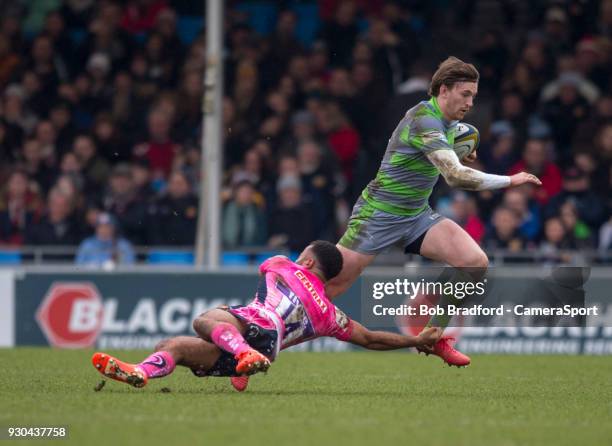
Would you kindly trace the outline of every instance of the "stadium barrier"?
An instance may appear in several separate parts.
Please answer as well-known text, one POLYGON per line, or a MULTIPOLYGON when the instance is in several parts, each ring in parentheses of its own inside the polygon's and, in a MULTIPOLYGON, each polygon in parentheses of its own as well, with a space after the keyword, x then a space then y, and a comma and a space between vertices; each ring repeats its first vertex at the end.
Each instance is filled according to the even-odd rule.
MULTIPOLYGON (((204 311, 222 304, 233 305, 243 304, 251 300, 258 281, 256 270, 197 271, 178 268, 135 268, 113 271, 88 271, 65 267, 0 269, 0 346, 50 346, 66 348, 96 347, 105 349, 136 348, 150 349, 163 338, 192 334, 192 319, 204 311)), ((489 327, 454 329, 452 333, 459 338, 458 346, 467 352, 498 353, 599 354, 612 354, 612 307, 599 326, 577 327, 489 327)), ((362 281, 383 280, 407 273, 402 269, 374 267, 335 303, 351 317, 362 321, 362 281)), ((612 267, 592 268, 589 286, 598 293, 608 293, 612 286, 612 267)), ((335 351, 348 350, 351 346, 327 337, 297 347, 302 349, 335 351)), ((534 268, 505 269, 505 276, 498 279, 502 287, 538 273, 534 268)))
MULTIPOLYGON (((535 248, 521 251, 498 249, 486 251, 491 263, 496 265, 553 264, 565 263, 570 264, 585 264, 612 265, 612 250, 568 250, 553 254, 545 250, 535 248)), ((73 246, 21 246, 0 248, 0 267, 7 265, 25 265, 74 264, 77 248, 73 246)), ((136 264, 176 265, 180 264, 188 266, 192 266, 194 262, 194 250, 188 247, 166 246, 135 246, 136 264)), ((257 265, 268 256, 280 254, 286 255, 293 259, 297 258, 298 253, 282 249, 273 250, 265 246, 255 246, 237 250, 229 250, 223 251, 221 260, 231 266, 257 265)), ((393 266, 400 266, 406 263, 413 264, 427 264, 428 260, 416 255, 405 255, 402 249, 394 248, 377 256, 374 264, 393 266)))

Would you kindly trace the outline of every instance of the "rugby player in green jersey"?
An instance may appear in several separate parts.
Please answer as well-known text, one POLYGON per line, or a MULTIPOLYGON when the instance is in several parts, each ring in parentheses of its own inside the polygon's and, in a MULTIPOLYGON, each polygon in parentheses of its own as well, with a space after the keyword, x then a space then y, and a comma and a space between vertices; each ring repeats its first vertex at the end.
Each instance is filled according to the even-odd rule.
MULTIPOLYGON (((471 109, 478 90, 479 74, 475 67, 454 57, 450 57, 441 63, 432 78, 429 91, 430 100, 421 102, 407 112, 391 136, 377 176, 366 186, 354 207, 345 233, 337 245, 343 256, 343 268, 340 274, 327 285, 327 293, 332 298, 346 291, 378 254, 393 244, 401 244, 407 253, 414 253, 468 272, 471 280, 479 280, 488 266, 488 257, 474 240, 456 223, 435 213, 429 205, 428 200, 440 174, 450 186, 475 191, 505 188, 530 183, 541 185, 540 180, 534 175, 522 172, 512 176, 504 176, 488 174, 463 165, 453 150, 456 125, 471 109)), ((433 348, 425 351, 441 357, 449 365, 464 366, 470 363, 470 358, 452 347, 452 338, 442 337, 433 348)), ((448 318, 433 318, 429 323, 444 327, 448 324, 448 318)), ((477 158, 475 151, 466 158, 469 163, 477 158)))

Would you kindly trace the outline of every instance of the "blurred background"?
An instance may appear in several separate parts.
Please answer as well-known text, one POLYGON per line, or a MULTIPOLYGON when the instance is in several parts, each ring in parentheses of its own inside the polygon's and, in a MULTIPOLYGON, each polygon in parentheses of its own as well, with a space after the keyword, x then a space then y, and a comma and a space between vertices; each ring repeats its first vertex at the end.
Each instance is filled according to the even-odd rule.
MULTIPOLYGON (((253 265, 272 253, 297 253, 313 239, 339 240, 356 197, 376 172, 391 133, 406 110, 427 97, 428 82, 438 63, 451 54, 475 64, 482 74, 475 108, 466 120, 478 126, 482 138, 475 167, 496 174, 512 174, 524 169, 541 177, 543 187, 472 193, 449 189, 441 179, 432 197, 432 207, 462 225, 496 263, 612 264, 611 174, 612 164, 612 1, 414 0, 321 0, 317 1, 225 1, 224 58, 222 228, 222 265, 253 265)), ((0 0, 0 264, 62 263, 111 268, 118 264, 192 264, 197 222, 201 159, 203 74, 205 68, 204 1, 0 0)), ((379 257, 380 264, 402 264, 407 260, 399 250, 379 257)))

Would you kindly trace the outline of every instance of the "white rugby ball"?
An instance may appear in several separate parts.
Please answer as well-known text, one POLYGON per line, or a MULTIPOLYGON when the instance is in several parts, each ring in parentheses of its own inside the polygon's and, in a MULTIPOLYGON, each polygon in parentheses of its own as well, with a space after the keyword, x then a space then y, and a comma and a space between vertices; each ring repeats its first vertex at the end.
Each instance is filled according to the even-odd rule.
POLYGON ((477 128, 470 124, 461 122, 457 124, 455 135, 453 149, 461 161, 468 155, 478 148, 480 136, 477 128))

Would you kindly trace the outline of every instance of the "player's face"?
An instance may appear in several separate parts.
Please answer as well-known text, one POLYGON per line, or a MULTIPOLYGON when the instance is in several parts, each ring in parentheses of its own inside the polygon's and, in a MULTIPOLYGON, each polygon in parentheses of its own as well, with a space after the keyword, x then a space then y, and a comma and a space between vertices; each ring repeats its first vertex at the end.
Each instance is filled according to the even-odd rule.
POLYGON ((472 107, 478 91, 478 84, 474 82, 458 82, 450 90, 443 85, 441 89, 441 94, 445 96, 445 100, 446 110, 443 111, 446 117, 452 120, 462 120, 472 107))

